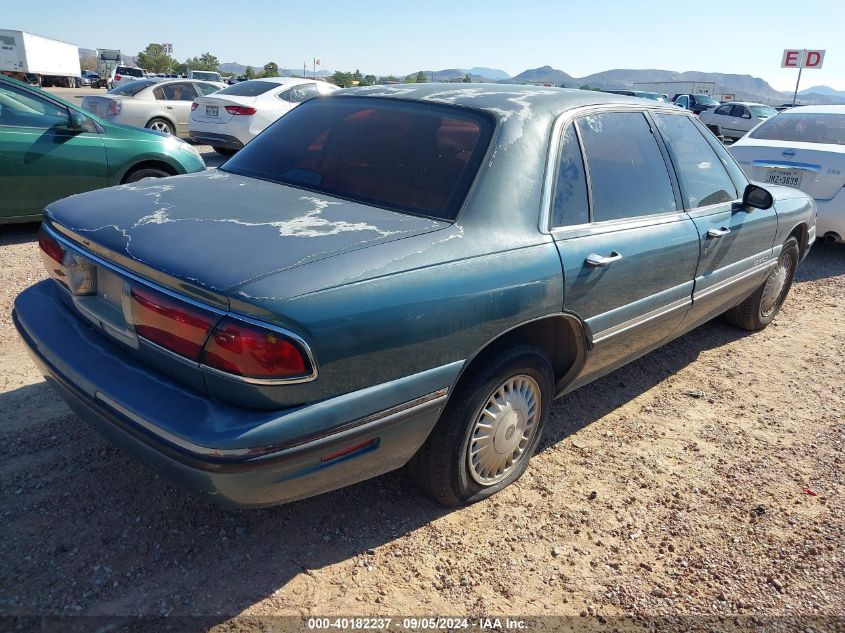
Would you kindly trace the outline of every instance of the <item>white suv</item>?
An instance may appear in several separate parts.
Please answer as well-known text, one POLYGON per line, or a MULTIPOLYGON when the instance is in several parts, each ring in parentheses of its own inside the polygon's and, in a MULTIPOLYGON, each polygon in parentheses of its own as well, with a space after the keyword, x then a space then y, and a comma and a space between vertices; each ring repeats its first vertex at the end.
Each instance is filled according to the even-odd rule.
POLYGON ((108 81, 108 89, 112 89, 126 83, 144 78, 146 73, 144 69, 134 67, 120 66, 116 66, 112 71, 108 81))
POLYGON ((187 77, 189 79, 204 81, 217 82, 223 82, 223 79, 219 72, 205 71, 189 71, 187 77))

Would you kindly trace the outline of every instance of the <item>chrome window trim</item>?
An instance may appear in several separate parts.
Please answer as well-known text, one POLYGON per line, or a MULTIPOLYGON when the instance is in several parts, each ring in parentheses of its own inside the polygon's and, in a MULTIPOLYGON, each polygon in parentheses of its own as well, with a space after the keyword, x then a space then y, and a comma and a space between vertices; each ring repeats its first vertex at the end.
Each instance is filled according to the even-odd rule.
POLYGON ((120 267, 91 252, 82 249, 46 224, 42 224, 42 229, 65 248, 91 260, 125 279, 129 279, 141 286, 150 288, 165 295, 213 314, 221 319, 225 317, 251 325, 274 331, 296 342, 304 353, 312 367, 311 375, 288 378, 253 378, 235 375, 212 368, 173 353, 139 335, 139 340, 191 366, 195 366, 205 372, 212 373, 234 381, 257 385, 267 385, 298 384, 315 380, 319 373, 317 363, 311 348, 301 336, 281 326, 215 307, 178 293, 120 267))
MULTIPOLYGON (((657 214, 602 221, 563 227, 552 227, 551 223, 554 188, 561 147, 562 132, 566 125, 579 117, 596 113, 619 112, 638 112, 642 113, 657 112, 689 117, 689 113, 659 102, 652 104, 606 103, 573 108, 559 114, 552 125, 541 194, 538 228, 540 232, 547 235, 559 233, 566 230, 597 226, 646 218, 655 219, 663 216, 683 214, 683 209, 657 214)), ((592 189, 588 184, 588 195, 591 204, 590 217, 592 217, 592 189)), ((589 178, 589 167, 584 159, 586 178, 589 178)), ((583 159, 583 146, 578 135, 583 159)), ((660 150, 660 143, 656 141, 660 150)), ((671 167, 667 164, 667 170, 671 167)))

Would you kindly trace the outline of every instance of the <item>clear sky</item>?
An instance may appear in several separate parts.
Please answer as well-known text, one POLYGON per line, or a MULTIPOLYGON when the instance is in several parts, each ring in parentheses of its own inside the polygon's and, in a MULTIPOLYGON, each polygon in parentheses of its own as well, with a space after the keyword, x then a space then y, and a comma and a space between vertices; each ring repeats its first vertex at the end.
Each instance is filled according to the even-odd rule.
POLYGON ((69 41, 86 48, 119 48, 126 54, 135 54, 150 42, 173 42, 174 56, 181 60, 209 51, 222 61, 262 66, 270 60, 284 67, 300 67, 304 60, 320 57, 323 69, 360 70, 366 74, 407 74, 420 69, 494 67, 512 74, 547 64, 577 77, 614 68, 651 68, 749 74, 765 79, 778 90, 792 90, 797 72, 779 68, 783 48, 827 48, 824 69, 805 72, 800 86, 826 85, 845 91, 845 0, 771 0, 718 2, 713 0, 634 1, 608 0, 567 1, 433 0, 406 3, 372 0, 299 2, 192 0, 144 0, 134 3, 80 5, 62 0, 3 1, 1 27, 33 32, 69 41))

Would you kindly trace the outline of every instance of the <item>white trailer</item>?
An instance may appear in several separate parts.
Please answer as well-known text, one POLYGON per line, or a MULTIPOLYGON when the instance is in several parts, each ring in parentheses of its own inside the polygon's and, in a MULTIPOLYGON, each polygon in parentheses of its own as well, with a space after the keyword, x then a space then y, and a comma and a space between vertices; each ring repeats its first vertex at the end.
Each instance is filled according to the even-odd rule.
POLYGON ((18 30, 0 29, 0 72, 24 81, 33 77, 42 86, 54 86, 79 87, 81 74, 78 47, 73 44, 18 30))

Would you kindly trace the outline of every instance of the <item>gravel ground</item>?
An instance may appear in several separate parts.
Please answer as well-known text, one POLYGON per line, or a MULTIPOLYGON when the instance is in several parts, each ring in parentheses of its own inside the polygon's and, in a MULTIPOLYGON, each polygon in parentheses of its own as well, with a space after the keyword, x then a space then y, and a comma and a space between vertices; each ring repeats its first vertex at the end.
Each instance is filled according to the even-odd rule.
POLYGON ((234 617, 280 614, 624 615, 725 614, 845 616, 845 453, 845 246, 817 246, 802 265, 790 297, 772 327, 752 335, 719 323, 710 323, 556 403, 539 451, 523 479, 488 501, 453 511, 431 503, 399 472, 295 504, 257 511, 227 511, 210 505, 168 484, 106 443, 68 409, 39 376, 16 337, 9 314, 15 293, 43 277, 34 226, 0 228, 0 534, 0 615, 67 615, 204 614, 219 631, 240 628, 234 617))

